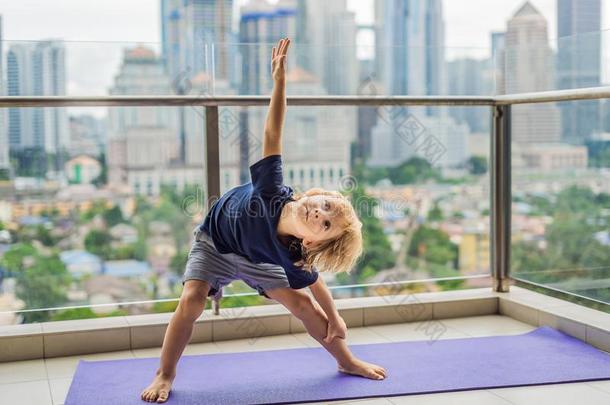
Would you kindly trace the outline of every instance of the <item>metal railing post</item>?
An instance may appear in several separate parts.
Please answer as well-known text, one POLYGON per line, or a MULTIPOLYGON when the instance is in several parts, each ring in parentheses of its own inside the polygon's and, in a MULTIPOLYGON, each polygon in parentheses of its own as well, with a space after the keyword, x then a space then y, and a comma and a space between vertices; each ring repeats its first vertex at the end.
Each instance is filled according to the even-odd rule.
POLYGON ((490 155, 491 210, 490 220, 491 238, 491 266, 493 282, 493 292, 509 292, 511 228, 511 105, 497 105, 492 107, 493 115, 490 155))
MULTIPOLYGON (((206 162, 205 166, 206 176, 206 202, 208 212, 215 201, 220 198, 220 160, 219 135, 218 106, 205 106, 206 131, 205 135, 206 147, 206 162)), ((213 311, 215 315, 219 314, 221 291, 219 291, 217 295, 212 298, 212 303, 213 311)))

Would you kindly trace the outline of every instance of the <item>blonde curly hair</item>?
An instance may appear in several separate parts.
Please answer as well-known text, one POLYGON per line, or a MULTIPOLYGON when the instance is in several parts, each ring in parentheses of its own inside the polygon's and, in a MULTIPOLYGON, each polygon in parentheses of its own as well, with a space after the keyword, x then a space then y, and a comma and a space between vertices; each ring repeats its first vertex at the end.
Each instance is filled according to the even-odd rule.
POLYGON ((329 196, 337 198, 339 202, 336 206, 336 215, 342 220, 343 226, 343 230, 336 238, 318 242, 307 248, 301 244, 302 259, 294 263, 297 266, 303 266, 303 270, 310 271, 314 266, 317 271, 337 273, 345 272, 349 274, 362 254, 363 250, 362 223, 358 217, 349 199, 338 191, 332 191, 319 188, 312 188, 304 192, 297 192, 291 197, 296 201, 306 196, 323 195, 329 196))

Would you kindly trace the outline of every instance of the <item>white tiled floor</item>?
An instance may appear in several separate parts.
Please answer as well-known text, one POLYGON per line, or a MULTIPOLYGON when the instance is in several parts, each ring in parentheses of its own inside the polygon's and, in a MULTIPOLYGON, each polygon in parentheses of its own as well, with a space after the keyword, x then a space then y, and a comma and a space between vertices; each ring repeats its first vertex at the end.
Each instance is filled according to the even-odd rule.
MULTIPOLYGON (((328 402, 315 404, 401 405, 413 404, 424 405, 446 404, 489 405, 523 404, 582 405, 610 404, 610 380, 593 382, 545 385, 497 389, 463 391, 459 392, 328 402)), ((99 354, 4 363, 0 363, 0 403, 26 405, 54 405, 63 404, 79 359, 92 360, 104 360, 149 357, 159 357, 160 348, 152 348, 99 354)), ((536 328, 502 315, 482 316, 440 320, 436 336, 441 339, 447 339, 474 336, 502 335, 524 333, 536 328)), ((306 333, 265 337, 254 340, 246 339, 190 345, 184 350, 187 355, 211 353, 281 349, 303 347, 319 347, 318 343, 306 333)), ((431 339, 421 323, 409 323, 348 329, 348 343, 353 344, 431 339)))

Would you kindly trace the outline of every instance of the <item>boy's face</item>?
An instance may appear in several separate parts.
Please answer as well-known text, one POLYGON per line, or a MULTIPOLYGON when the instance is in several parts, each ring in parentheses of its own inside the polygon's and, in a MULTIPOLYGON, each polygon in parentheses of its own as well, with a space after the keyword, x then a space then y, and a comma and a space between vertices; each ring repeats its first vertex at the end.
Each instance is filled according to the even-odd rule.
POLYGON ((342 202, 339 198, 320 194, 303 197, 297 201, 296 218, 295 223, 299 232, 303 237, 303 243, 305 247, 313 243, 335 238, 340 235, 344 227, 344 223, 339 206, 342 202))

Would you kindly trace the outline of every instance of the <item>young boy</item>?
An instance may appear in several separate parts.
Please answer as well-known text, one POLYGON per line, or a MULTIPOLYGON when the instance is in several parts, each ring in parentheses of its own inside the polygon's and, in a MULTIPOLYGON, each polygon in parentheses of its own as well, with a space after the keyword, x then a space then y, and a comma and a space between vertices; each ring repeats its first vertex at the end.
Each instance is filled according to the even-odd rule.
POLYGON ((195 229, 195 239, 189 255, 183 279, 184 288, 177 308, 171 319, 164 338, 159 367, 152 382, 141 394, 141 399, 150 402, 163 402, 167 401, 180 356, 191 337, 194 323, 204 310, 207 297, 218 294, 223 286, 236 279, 242 280, 263 295, 282 304, 303 323, 309 334, 319 342, 336 360, 340 372, 381 380, 387 376, 383 367, 357 359, 350 351, 346 343, 346 325, 335 308, 332 296, 316 270, 336 272, 350 271, 362 252, 361 223, 349 201, 339 192, 315 188, 295 195, 292 188, 283 184, 281 160, 281 134, 286 106, 285 93, 285 68, 289 39, 284 38, 272 50, 272 73, 274 84, 264 132, 263 158, 250 167, 252 182, 230 189, 212 206, 203 224, 195 229), (315 300, 299 289, 309 287, 315 300))

